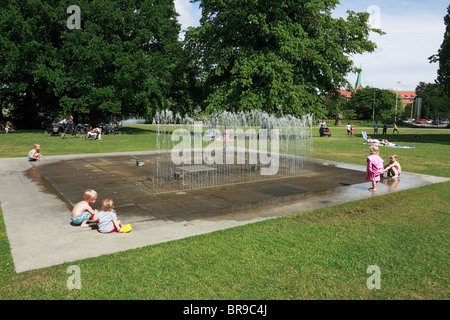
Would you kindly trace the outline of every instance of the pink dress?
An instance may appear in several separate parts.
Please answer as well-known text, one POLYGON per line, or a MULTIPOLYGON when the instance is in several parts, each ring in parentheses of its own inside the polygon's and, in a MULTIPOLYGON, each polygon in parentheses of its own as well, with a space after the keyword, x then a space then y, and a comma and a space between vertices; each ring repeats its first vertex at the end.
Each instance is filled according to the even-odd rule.
POLYGON ((367 171, 366 180, 375 181, 377 182, 380 181, 380 177, 383 173, 384 172, 383 159, 377 155, 371 155, 367 157, 367 171))

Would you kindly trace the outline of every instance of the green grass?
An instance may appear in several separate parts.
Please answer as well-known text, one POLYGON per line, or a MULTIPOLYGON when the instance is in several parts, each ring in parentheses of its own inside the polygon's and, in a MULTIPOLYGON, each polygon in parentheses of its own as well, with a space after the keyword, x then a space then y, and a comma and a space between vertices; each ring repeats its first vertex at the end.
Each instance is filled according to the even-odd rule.
POLYGON ((450 129, 411 129, 399 128, 400 134, 392 134, 392 130, 388 130, 388 134, 385 138, 381 134, 373 135, 373 128, 356 128, 354 137, 348 136, 344 127, 329 128, 332 133, 331 137, 318 137, 318 129, 314 131, 315 138, 315 150, 314 154, 316 158, 331 160, 348 163, 359 164, 366 165, 366 157, 369 152, 369 147, 362 144, 364 141, 360 131, 366 131, 368 135, 379 140, 386 139, 393 143, 405 146, 415 146, 415 149, 409 149, 380 147, 380 155, 385 161, 389 161, 389 154, 396 153, 404 171, 421 173, 445 177, 450 177, 450 138, 450 129))
MULTIPOLYGON (((17 274, 15 272, 3 219, 0 214, 0 299, 271 299, 438 299, 445 300, 449 298, 449 227, 448 200, 450 196, 450 183, 441 183, 313 211, 305 214, 261 222, 184 239, 17 274), (69 290, 66 285, 68 265, 78 265, 81 270, 82 286, 81 290, 69 290), (381 290, 369 290, 365 284, 369 276, 366 272, 369 265, 378 265, 381 271, 381 290)), ((1 157, 24 156, 35 141, 41 143, 43 155, 77 153, 149 150, 155 147, 155 137, 148 126, 131 126, 124 129, 125 135, 105 136, 103 141, 69 140, 46 136, 38 132, 19 132, 9 135, 0 135, 1 157)), ((403 168, 407 171, 450 177, 449 162, 450 130, 403 129, 398 136, 389 135, 389 140, 400 144, 415 145, 416 149, 395 149, 403 168)), ((332 137, 315 137, 315 157, 364 165, 369 148, 362 145, 361 137, 347 137, 344 128, 332 128, 332 137)), ((392 149, 381 147, 382 157, 386 160, 392 149)), ((355 134, 361 134, 358 127, 355 134)))

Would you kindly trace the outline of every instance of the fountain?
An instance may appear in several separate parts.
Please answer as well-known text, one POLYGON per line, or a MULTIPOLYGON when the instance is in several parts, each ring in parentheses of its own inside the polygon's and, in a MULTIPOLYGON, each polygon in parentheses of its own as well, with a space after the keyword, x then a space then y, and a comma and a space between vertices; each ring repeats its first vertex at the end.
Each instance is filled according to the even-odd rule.
POLYGON ((127 152, 111 154, 73 155, 57 157, 32 165, 71 207, 80 201, 80 196, 88 187, 96 190, 102 198, 113 198, 117 209, 127 222, 132 222, 165 219, 179 219, 192 220, 206 215, 215 216, 298 202, 313 198, 315 203, 327 204, 329 195, 347 186, 364 182, 365 174, 351 168, 341 167, 313 158, 313 118, 310 114, 302 117, 270 115, 262 111, 234 112, 222 112, 205 117, 182 116, 165 110, 157 114, 155 132, 148 135, 148 139, 156 139, 158 150, 127 152))
POLYGON ((201 118, 197 117, 181 116, 169 110, 164 110, 156 114, 157 130, 157 151, 141 176, 136 183, 156 194, 160 193, 222 186, 297 176, 313 171, 312 152, 312 132, 313 116, 309 115, 299 117, 270 115, 266 112, 255 110, 244 112, 232 112, 224 111, 201 118))

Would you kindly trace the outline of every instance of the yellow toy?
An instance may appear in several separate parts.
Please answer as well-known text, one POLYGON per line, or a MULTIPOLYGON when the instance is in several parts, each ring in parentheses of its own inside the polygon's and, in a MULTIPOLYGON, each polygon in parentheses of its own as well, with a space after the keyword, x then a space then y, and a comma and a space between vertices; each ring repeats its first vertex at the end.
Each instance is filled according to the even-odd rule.
POLYGON ((127 224, 123 226, 119 232, 122 233, 127 233, 131 231, 132 229, 131 225, 129 224, 127 224))

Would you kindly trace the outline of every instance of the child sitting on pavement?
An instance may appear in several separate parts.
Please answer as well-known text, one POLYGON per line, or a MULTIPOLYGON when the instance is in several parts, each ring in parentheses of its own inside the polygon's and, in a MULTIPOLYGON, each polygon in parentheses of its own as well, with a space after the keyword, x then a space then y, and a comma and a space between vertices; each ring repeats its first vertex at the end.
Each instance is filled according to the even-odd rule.
POLYGON ((42 159, 42 155, 40 153, 40 149, 41 145, 35 142, 34 147, 28 154, 28 160, 31 161, 39 161, 42 159))
POLYGON ((120 231, 123 226, 122 222, 118 219, 116 213, 114 209, 114 203, 112 199, 105 199, 102 203, 102 210, 95 215, 94 218, 95 221, 98 221, 98 231, 102 233, 111 233, 115 231, 120 231))
POLYGON ((398 161, 397 160, 397 156, 396 154, 392 154, 390 157, 390 161, 389 163, 384 169, 385 173, 387 170, 387 175, 390 176, 392 176, 392 178, 398 178, 400 175, 401 171, 401 167, 398 161))
POLYGON ((88 220, 94 215, 98 213, 98 210, 92 208, 91 205, 95 203, 98 196, 97 192, 91 189, 87 189, 83 196, 83 200, 76 204, 73 209, 71 215, 71 219, 73 223, 82 227, 89 227, 88 220))

